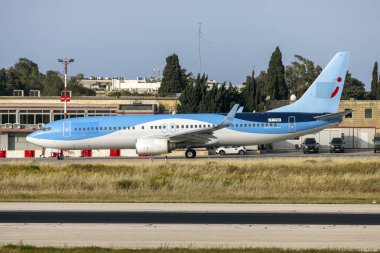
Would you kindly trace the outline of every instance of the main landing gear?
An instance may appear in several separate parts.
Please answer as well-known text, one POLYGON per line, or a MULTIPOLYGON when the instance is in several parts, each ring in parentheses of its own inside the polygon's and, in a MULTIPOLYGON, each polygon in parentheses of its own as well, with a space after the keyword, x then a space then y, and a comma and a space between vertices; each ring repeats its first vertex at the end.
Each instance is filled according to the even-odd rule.
POLYGON ((57 156, 57 160, 64 160, 64 156, 62 151, 60 152, 59 152, 57 156))
POLYGON ((186 159, 187 158, 195 158, 196 156, 196 151, 193 149, 187 149, 185 152, 186 159))

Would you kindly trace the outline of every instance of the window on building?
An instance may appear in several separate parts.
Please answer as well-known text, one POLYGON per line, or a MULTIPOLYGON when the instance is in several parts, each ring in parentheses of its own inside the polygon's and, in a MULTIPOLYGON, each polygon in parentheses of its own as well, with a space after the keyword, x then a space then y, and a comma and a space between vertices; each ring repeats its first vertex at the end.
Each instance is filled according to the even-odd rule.
POLYGON ((366 108, 365 111, 365 118, 372 118, 372 109, 370 108, 366 108))
MULTIPOLYGON (((350 113, 346 115, 345 118, 352 118, 352 113, 350 113)), ((350 109, 345 109, 345 111, 348 111, 352 109, 350 109)))

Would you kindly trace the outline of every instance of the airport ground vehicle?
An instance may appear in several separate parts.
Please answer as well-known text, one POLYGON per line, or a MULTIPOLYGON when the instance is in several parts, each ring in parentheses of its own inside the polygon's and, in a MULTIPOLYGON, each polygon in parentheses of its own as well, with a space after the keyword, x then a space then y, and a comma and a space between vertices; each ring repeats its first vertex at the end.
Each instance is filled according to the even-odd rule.
POLYGON ((222 156, 228 154, 233 154, 244 155, 246 152, 246 148, 243 146, 226 146, 224 147, 220 147, 216 149, 216 153, 222 156))
POLYGON ((379 149, 380 151, 380 135, 378 134, 376 135, 375 135, 373 140, 374 146, 374 153, 376 153, 379 149))
POLYGON ((343 138, 333 138, 330 143, 330 153, 340 152, 344 153, 345 151, 345 142, 341 139, 343 138))
POLYGON ((318 153, 319 151, 319 143, 316 142, 315 138, 307 138, 303 141, 302 146, 303 152, 304 154, 313 152, 314 153, 318 153))

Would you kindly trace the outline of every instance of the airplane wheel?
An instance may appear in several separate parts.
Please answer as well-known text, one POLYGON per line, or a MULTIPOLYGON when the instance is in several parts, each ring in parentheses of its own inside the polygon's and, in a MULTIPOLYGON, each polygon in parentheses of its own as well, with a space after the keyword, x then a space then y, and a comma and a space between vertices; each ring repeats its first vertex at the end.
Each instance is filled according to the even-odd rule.
POLYGON ((57 157, 58 160, 63 160, 64 158, 65 157, 61 154, 58 154, 57 157))
POLYGON ((192 149, 187 149, 189 150, 186 150, 185 154, 186 158, 195 158, 196 156, 196 151, 192 149))
POLYGON ((220 152, 219 150, 219 154, 220 156, 224 156, 225 155, 225 151, 221 150, 220 152))
POLYGON ((245 154, 244 150, 241 150, 237 153, 240 155, 244 155, 245 154))

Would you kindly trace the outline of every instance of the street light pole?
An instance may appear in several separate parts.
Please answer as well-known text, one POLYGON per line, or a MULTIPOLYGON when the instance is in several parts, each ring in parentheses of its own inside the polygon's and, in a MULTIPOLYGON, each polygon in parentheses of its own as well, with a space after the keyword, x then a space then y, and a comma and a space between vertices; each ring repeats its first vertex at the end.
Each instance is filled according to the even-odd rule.
POLYGON ((67 76, 68 64, 74 62, 74 59, 70 59, 66 58, 64 59, 58 59, 58 63, 59 62, 63 64, 64 64, 64 72, 65 70, 64 79, 64 119, 68 118, 67 117, 67 76))

